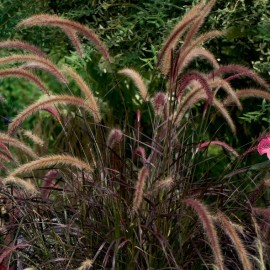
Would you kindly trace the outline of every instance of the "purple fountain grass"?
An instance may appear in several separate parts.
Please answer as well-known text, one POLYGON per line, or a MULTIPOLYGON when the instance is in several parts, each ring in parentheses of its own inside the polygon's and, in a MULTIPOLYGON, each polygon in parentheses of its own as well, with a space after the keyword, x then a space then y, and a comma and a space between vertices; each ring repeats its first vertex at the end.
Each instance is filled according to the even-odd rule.
POLYGON ((197 214, 200 220, 203 225, 204 229, 209 241, 209 243, 215 257, 216 263, 219 269, 220 270, 224 270, 225 268, 223 263, 223 259, 221 251, 221 249, 216 230, 215 225, 214 227, 213 219, 209 211, 206 206, 199 201, 198 200, 189 198, 190 199, 186 199, 183 201, 186 205, 187 206, 192 207, 197 214))
POLYGON ((14 161, 14 157, 13 159, 12 154, 11 156, 8 152, 0 150, 0 152, 1 158, 5 158, 7 162, 8 161, 14 161))
POLYGON ((1 151, 0 152, 0 160, 8 163, 11 161, 13 161, 13 157, 12 159, 8 154, 1 151))
POLYGON ((11 156, 12 156, 12 155, 9 149, 4 143, 0 142, 0 148, 1 148, 5 151, 11 156))
POLYGON ((106 143, 108 147, 112 149, 115 145, 115 144, 119 144, 122 140, 123 134, 121 130, 119 129, 112 129, 109 134, 107 138, 107 139, 106 143))
POLYGON ((133 160, 136 161, 139 156, 141 160, 144 165, 147 159, 146 158, 146 153, 144 148, 140 146, 136 148, 133 153, 133 160))
POLYGON ((138 179, 136 184, 135 191, 133 199, 133 211, 137 212, 139 209, 141 205, 143 198, 144 188, 146 180, 149 175, 149 169, 145 166, 139 171, 138 175, 138 179))
POLYGON ((229 65, 221 66, 217 69, 212 72, 209 76, 209 78, 212 77, 219 76, 230 73, 237 73, 231 77, 227 78, 224 80, 230 81, 236 78, 243 77, 243 76, 248 77, 252 79, 256 82, 261 86, 265 88, 265 89, 269 89, 269 86, 266 81, 254 72, 246 67, 239 65, 231 64, 229 65))
MULTIPOLYGON (((270 93, 269 93, 265 91, 253 88, 248 88, 250 89, 242 89, 235 92, 237 97, 240 99, 249 98, 260 98, 265 99, 269 101, 270 101, 270 93)), ((227 97, 223 102, 224 106, 228 106, 233 103, 233 101, 231 97, 227 97)))
POLYGON ((0 77, 4 77, 2 78, 8 77, 12 77, 25 78, 29 80, 39 87, 38 88, 42 90, 45 94, 50 95, 51 93, 49 89, 46 86, 38 77, 31 73, 27 71, 20 69, 15 68, 11 69, 6 69, 0 70, 0 77))
POLYGON ((10 55, 12 56, 2 57, 0 59, 0 65, 6 64, 10 64, 18 62, 31 62, 35 63, 35 67, 41 69, 48 71, 57 78, 63 83, 67 83, 68 81, 56 65, 46 58, 41 57, 34 55, 10 55))
POLYGON ((231 240, 234 245, 236 250, 238 254, 238 256, 242 263, 244 270, 252 270, 253 268, 251 263, 248 257, 248 254, 244 245, 236 230, 231 222, 225 214, 220 211, 219 211, 217 215, 217 217, 223 228, 225 232, 231 240))
POLYGON ((188 109, 193 107, 197 102, 202 100, 206 101, 208 98, 204 92, 202 92, 202 89, 193 89, 193 90, 189 92, 181 102, 176 113, 173 115, 174 121, 176 124, 180 123, 188 109))
MULTIPOLYGON (((220 134, 227 140, 231 134, 224 134, 222 125, 213 123, 218 113, 236 135, 236 126, 225 106, 233 102, 242 110, 241 99, 249 96, 270 98, 270 94, 265 91, 266 82, 252 71, 239 65, 220 66, 212 53, 202 47, 204 42, 223 33, 219 31, 200 32, 201 27, 216 0, 210 0, 194 6, 175 27, 163 44, 158 57, 158 68, 169 78, 146 76, 158 90, 151 97, 146 80, 136 71, 130 68, 121 69, 121 63, 115 62, 109 74, 90 73, 100 79, 93 78, 93 86, 83 79, 86 71, 93 68, 87 64, 75 70, 64 66, 60 68, 32 47, 16 41, 10 44, 10 48, 21 49, 27 53, 0 58, 0 75, 22 77, 47 92, 39 79, 29 71, 41 70, 53 76, 54 82, 66 83, 60 87, 70 89, 70 80, 76 84, 76 91, 81 91, 82 98, 70 95, 45 95, 26 108, 9 123, 8 134, 0 134, 0 168, 2 173, 0 203, 6 207, 9 218, 6 235, 2 236, 6 246, 12 248, 12 243, 31 243, 34 238, 34 245, 5 259, 9 264, 19 262, 22 269, 32 265, 36 267, 85 270, 97 267, 119 269, 137 268, 142 269, 194 269, 207 267, 212 263, 213 267, 220 270, 236 267, 251 270, 257 258, 250 256, 244 243, 250 244, 261 238, 250 220, 259 215, 264 222, 270 220, 270 211, 263 210, 265 217, 253 206, 262 206, 270 180, 257 182, 263 171, 258 172, 243 159, 234 148, 218 139, 220 134), (111 108, 111 102, 107 102, 110 83, 102 90, 98 89, 111 77, 118 86, 120 75, 114 74, 118 69, 125 86, 127 81, 138 89, 138 94, 145 103, 140 104, 123 100, 124 108, 111 108), (235 92, 229 82, 246 75, 263 89, 246 89, 235 92), (200 56, 213 70, 208 75, 196 70, 186 71, 191 61, 200 56), (223 160, 215 150, 208 158, 196 153, 210 145, 223 148, 228 154, 223 160), (228 211, 235 208, 234 218, 244 225, 242 232, 226 215, 218 211, 224 206, 228 211), (49 111, 50 119, 25 122, 28 118, 41 110, 49 111), (109 105, 109 112, 124 111, 125 115, 101 118, 100 108, 104 113, 109 105), (44 142, 29 131, 22 128, 27 124, 34 125, 33 131, 40 135, 44 142), (207 205, 208 201, 216 208, 217 214, 213 217, 207 205), (222 230, 220 240, 214 221, 218 221, 222 230), (15 138, 17 132, 28 145, 15 138), (95 97, 91 87, 95 87, 99 100, 95 97), (14 65, 20 67, 5 69, 5 65, 14 65), (183 45, 178 41, 183 37, 183 45), (228 242, 232 244, 220 246, 228 242), (197 195, 202 199, 195 199, 197 195)), ((49 26, 58 27, 65 33, 80 56, 83 56, 82 35, 91 41, 105 59, 111 61, 108 50, 93 30, 76 22, 53 15, 39 14, 20 22, 18 27, 39 26, 49 26)), ((270 154, 270 135, 266 134, 254 143, 255 147, 261 154, 270 154)), ((8 43, 0 43, 0 48, 6 48, 8 43)))
POLYGON ((227 122, 230 127, 230 128, 234 135, 236 135, 236 128, 234 123, 229 113, 225 107, 224 108, 223 104, 216 99, 214 97, 213 105, 222 115, 227 122))
POLYGON ((147 194, 151 195, 155 194, 160 191, 163 192, 161 191, 169 190, 175 183, 175 182, 172 177, 165 177, 167 178, 157 181, 153 187, 153 188, 150 189, 147 193, 147 194))
POLYGON ((189 46, 183 51, 180 50, 177 55, 176 60, 174 71, 174 72, 172 76, 173 80, 175 81, 182 70, 181 66, 187 56, 191 53, 193 49, 197 47, 204 42, 216 37, 218 37, 224 34, 224 32, 215 30, 214 31, 210 31, 200 36, 195 40, 194 40, 190 46, 189 46))
POLYGON ((216 95, 218 91, 222 88, 228 94, 228 98, 230 98, 237 106, 239 110, 243 110, 242 105, 239 99, 239 98, 236 93, 232 88, 230 84, 226 81, 220 78, 214 78, 214 80, 209 81, 209 85, 212 87, 217 87, 217 89, 215 91, 215 95, 216 95))
POLYGON ((61 70, 57 71, 53 68, 47 65, 45 65, 42 63, 33 62, 29 62, 29 63, 24 64, 19 67, 18 69, 23 70, 41 70, 47 72, 53 76, 61 83, 67 83, 66 79, 64 78, 63 77, 61 73, 60 75, 60 71, 61 70))
POLYGON ((37 47, 32 44, 25 42, 17 40, 12 40, 10 41, 4 41, 0 42, 0 48, 11 49, 18 49, 27 51, 36 55, 42 57, 46 58, 46 54, 37 47))
POLYGON ((26 195, 31 197, 36 196, 40 193, 38 191, 37 189, 33 183, 29 181, 22 179, 21 178, 10 175, 9 176, 3 179, 2 178, 2 183, 6 186, 10 185, 21 188, 26 195))
POLYGON ((67 95, 57 95, 59 96, 54 96, 44 97, 36 102, 32 104, 25 109, 14 118, 10 124, 8 128, 8 134, 13 135, 14 135, 16 131, 19 127, 24 121, 26 119, 35 112, 44 109, 48 110, 48 106, 52 105, 61 104, 70 104, 78 106, 83 108, 87 111, 88 111, 92 114, 96 113, 95 112, 83 99, 67 95))
POLYGON ((75 72, 75 71, 68 67, 65 67, 65 71, 71 76, 80 88, 80 89, 84 94, 86 98, 86 102, 88 102, 95 112, 94 116, 96 122, 100 122, 101 119, 100 112, 99 108, 92 91, 80 75, 75 72))
POLYGON ((134 70, 129 68, 127 68, 120 70, 118 73, 126 76, 132 79, 132 80, 138 89, 140 93, 140 94, 144 101, 148 101, 149 100, 149 96, 147 88, 140 74, 134 70))
POLYGON ((167 98, 167 96, 166 94, 162 92, 158 92, 153 99, 153 103, 152 101, 154 111, 156 115, 161 115, 165 113, 165 117, 166 115, 166 111, 164 113, 164 110, 166 110, 167 98))
POLYGON ((77 34, 75 33, 77 32, 67 27, 63 27, 63 30, 70 40, 72 44, 81 57, 83 56, 83 52, 82 45, 77 34))
POLYGON ((44 140, 43 140, 38 136, 32 132, 28 130, 23 130, 23 135, 28 138, 36 144, 42 147, 44 144, 44 140))
POLYGON ((181 47, 181 50, 183 50, 190 45, 190 43, 193 38, 198 32, 203 23, 204 23, 205 19, 211 10, 214 5, 216 1, 217 0, 210 0, 203 8, 199 14, 200 14, 199 17, 195 18, 195 22, 192 25, 189 31, 185 37, 183 44, 181 47))
POLYGON ((43 107, 39 110, 43 110, 49 112, 62 126, 62 122, 58 113, 59 108, 57 111, 53 106, 46 106, 44 107, 43 107))
POLYGON ((2 143, 6 143, 20 149, 21 150, 25 153, 34 158, 37 158, 37 156, 32 149, 20 141, 16 139, 11 137, 7 134, 3 133, 0 133, 0 142, 2 143))
POLYGON ((211 145, 216 145, 220 146, 224 148, 234 155, 234 156, 239 157, 239 154, 230 146, 224 142, 220 141, 210 141, 206 142, 200 143, 198 147, 196 148, 195 153, 196 153, 202 149, 206 148, 211 145))
POLYGON ((68 155, 51 155, 49 156, 41 157, 36 160, 26 163, 18 167, 10 173, 7 177, 7 178, 12 177, 14 177, 20 174, 28 173, 38 169, 45 168, 49 166, 62 165, 67 165, 81 170, 85 170, 90 173, 92 173, 93 169, 89 164, 84 161, 72 156, 68 155))
POLYGON ((58 175, 59 175, 59 171, 55 169, 51 169, 53 170, 49 170, 46 174, 43 181, 43 185, 41 187, 41 196, 43 200, 47 200, 50 194, 51 190, 51 188, 54 188, 55 186, 55 181, 58 175))
MULTIPOLYGON (((174 119, 174 124, 179 125, 188 109, 193 107, 198 101, 202 101, 203 100, 207 102, 208 98, 205 93, 200 89, 193 89, 185 98, 179 106, 177 111, 173 116, 172 114, 171 118, 174 119)), ((226 109, 221 102, 219 102, 215 97, 213 100, 213 106, 220 112, 227 122, 231 129, 234 135, 235 133, 236 135, 236 128, 234 123, 229 113, 226 109)))
POLYGON ((206 60, 216 69, 220 68, 219 67, 219 65, 215 57, 211 52, 206 49, 202 47, 195 47, 187 54, 183 61, 179 63, 178 68, 178 74, 182 73, 183 69, 189 65, 195 58, 202 58, 206 60))
POLYGON ((174 28, 167 39, 165 41, 161 49, 158 57, 158 61, 157 65, 160 66, 162 63, 162 72, 165 76, 168 72, 168 70, 172 60, 171 56, 171 52, 175 47, 179 39, 183 34, 184 32, 190 25, 194 19, 195 18, 199 16, 199 11, 203 8, 204 4, 203 2, 200 2, 190 10, 178 23, 174 28))
POLYGON ((208 98, 208 103, 211 104, 212 104, 214 95, 205 77, 200 73, 196 71, 192 71, 182 76, 182 78, 178 80, 177 85, 177 97, 179 101, 182 97, 184 93, 184 91, 194 80, 200 83, 208 98))
MULTIPOLYGON (((20 22, 17 26, 18 27, 40 26, 56 26, 64 29, 64 32, 66 29, 70 29, 70 31, 74 31, 78 32, 82 34, 96 45, 98 49, 105 59, 109 61, 111 60, 110 57, 109 53, 106 47, 101 41, 99 37, 97 36, 93 30, 88 28, 88 27, 76 22, 58 17, 57 15, 43 14, 38 14, 40 15, 35 15, 24 20, 20 22)), ((69 37, 74 37, 69 35, 69 37)), ((72 43, 74 40, 73 38, 72 43)))

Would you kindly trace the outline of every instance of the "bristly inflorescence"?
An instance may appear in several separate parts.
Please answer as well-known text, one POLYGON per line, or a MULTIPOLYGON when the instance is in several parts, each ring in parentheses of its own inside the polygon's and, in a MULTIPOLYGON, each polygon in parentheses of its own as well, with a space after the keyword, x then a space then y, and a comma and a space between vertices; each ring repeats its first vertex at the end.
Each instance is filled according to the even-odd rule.
MULTIPOLYGON (((216 0, 196 4, 176 25, 161 47, 157 63, 161 73, 156 83, 155 78, 147 75, 136 66, 125 68, 115 63, 110 73, 102 76, 115 79, 114 86, 118 92, 129 90, 128 84, 135 85, 139 94, 129 102, 118 103, 124 115, 105 115, 108 104, 98 85, 88 81, 88 66, 73 68, 52 62, 46 54, 31 44, 17 40, 0 42, 1 50, 15 49, 23 52, 0 57, 0 78, 13 77, 27 80, 42 91, 43 95, 12 118, 6 133, 0 133, 0 146, 1 194, 7 201, 6 206, 9 211, 9 218, 5 225, 8 229, 4 248, 0 247, 0 253, 11 257, 5 259, 9 263, 14 256, 10 251, 23 246, 15 246, 17 240, 36 244, 20 252, 16 257, 25 268, 31 264, 45 269, 55 263, 60 265, 59 269, 174 269, 200 269, 202 265, 220 270, 234 267, 231 262, 246 270, 252 270, 259 260, 251 256, 251 251, 258 242, 261 262, 264 248, 262 244, 260 228, 269 228, 266 222, 258 224, 260 219, 269 220, 270 216, 269 209, 261 207, 261 198, 270 184, 269 178, 257 184, 253 174, 254 168, 241 162, 251 153, 257 151, 270 157, 269 134, 262 137, 247 151, 242 154, 238 147, 231 146, 236 140, 238 125, 228 109, 229 105, 236 105, 239 110, 243 109, 242 99, 252 97, 270 100, 268 83, 253 71, 241 65, 222 65, 204 45, 209 40, 223 35, 224 31, 211 30, 201 34, 201 29, 216 0), (232 82, 246 76, 255 87, 234 90, 232 82), (198 57, 206 62, 207 70, 196 69, 192 64, 198 57), (55 83, 46 83, 41 79, 44 72, 55 83), (42 114, 37 118, 39 111, 47 111, 50 117, 44 120, 42 114), (225 121, 217 125, 217 114, 221 115, 225 121), (227 133, 227 125, 234 135, 234 140, 227 133), (225 215, 232 207, 236 211, 231 215, 225 215), (62 89, 50 89, 52 85, 62 89), (76 83, 75 91, 71 80, 76 83), (224 153, 216 148, 225 149, 224 153), (150 84, 145 78, 151 78, 150 84), (160 77, 164 83, 159 84, 160 77), (239 220, 237 224, 231 220, 239 220)), ((92 42, 104 59, 113 62, 108 50, 95 31, 79 23, 50 14, 38 14, 22 21, 17 27, 48 26, 59 27, 67 36, 83 61, 84 47, 80 39, 81 34, 92 42)))

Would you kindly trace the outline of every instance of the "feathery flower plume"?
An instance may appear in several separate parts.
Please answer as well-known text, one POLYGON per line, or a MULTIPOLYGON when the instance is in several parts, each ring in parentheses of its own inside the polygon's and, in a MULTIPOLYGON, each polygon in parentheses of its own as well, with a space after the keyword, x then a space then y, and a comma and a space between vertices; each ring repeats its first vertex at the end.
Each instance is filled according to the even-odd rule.
POLYGON ((62 165, 66 165, 70 166, 75 167, 81 170, 86 170, 86 171, 91 173, 93 169, 90 166, 90 165, 83 161, 75 157, 68 155, 49 155, 51 156, 47 156, 39 158, 38 159, 24 164, 15 169, 8 177, 12 177, 17 175, 31 172, 34 170, 44 168, 49 166, 62 165))
MULTIPOLYGON (((203 100, 207 100, 208 98, 205 93, 197 89, 195 89, 188 94, 183 103, 179 105, 178 112, 174 115, 173 116, 175 124, 179 124, 183 118, 188 109, 192 107, 196 102, 203 100)), ((225 107, 215 98, 213 100, 213 106, 220 112, 227 122, 231 129, 234 134, 236 134, 236 128, 233 121, 225 107)))
POLYGON ((10 156, 7 156, 9 155, 1 151, 0 152, 0 160, 2 161, 9 162, 13 160, 10 156))
POLYGON ((56 26, 62 28, 66 33, 66 29, 71 29, 71 31, 75 31, 80 33, 83 35, 95 44, 100 52, 106 60, 110 61, 110 56, 108 50, 98 37, 93 30, 77 22, 76 22, 66 19, 61 18, 56 15, 44 14, 38 14, 40 15, 35 15, 28 18, 20 22, 17 26, 18 27, 40 26, 46 25, 56 26))
POLYGON ((196 153, 202 149, 208 147, 210 145, 216 145, 220 146, 224 148, 234 155, 234 156, 238 157, 239 155, 232 147, 225 143, 221 141, 207 141, 209 142, 204 142, 199 144, 199 145, 195 151, 195 153, 196 153))
POLYGON ((6 161, 14 161, 13 157, 8 152, 0 150, 0 158, 4 159, 6 161))
POLYGON ((6 152, 10 155, 8 156, 12 156, 12 155, 9 149, 4 143, 0 142, 0 148, 1 148, 6 152))
MULTIPOLYGON (((228 82, 220 78, 214 78, 214 80, 208 80, 208 83, 211 88, 217 87, 215 88, 218 88, 214 91, 214 95, 216 95, 218 91, 222 88, 223 88, 228 95, 231 101, 235 103, 238 106, 239 110, 242 110, 242 105, 236 93, 232 88, 228 82)), ((196 84, 195 84, 192 91, 199 91, 203 89, 196 84)), ((196 83, 196 81, 193 82, 196 83)))
POLYGON ((172 187, 174 183, 174 179, 173 181, 172 177, 168 177, 166 178, 155 183, 155 184, 153 188, 150 192, 150 194, 153 194, 159 191, 166 190, 172 187))
POLYGON ((214 31, 210 31, 200 36, 195 40, 193 41, 191 45, 186 48, 185 50, 181 51, 181 49, 178 53, 178 56, 176 57, 177 61, 175 70, 175 74, 173 74, 173 77, 176 78, 182 70, 181 65, 182 67, 182 63, 186 60, 185 59, 192 51, 195 48, 204 42, 215 37, 216 37, 220 36, 224 34, 224 32, 215 30, 214 31))
POLYGON ((19 77, 25 78, 31 81, 37 85, 45 94, 50 95, 50 91, 45 85, 38 77, 31 73, 27 71, 15 68, 11 69, 4 69, 0 70, 0 77, 16 77, 21 78, 19 77))
POLYGON ((204 92, 203 92, 199 89, 195 89, 191 91, 190 91, 183 101, 181 103, 179 106, 177 113, 176 112, 174 116, 173 114, 174 122, 177 124, 179 124, 183 118, 188 109, 193 107, 197 102, 203 100, 207 100, 207 97, 204 92))
POLYGON ((83 51, 82 46, 77 34, 75 33, 77 32, 67 27, 63 27, 63 30, 70 40, 72 44, 76 50, 79 54, 81 56, 83 55, 83 51))
POLYGON ((23 189, 24 192, 28 194, 26 195, 33 196, 34 196, 38 194, 38 190, 36 188, 30 181, 24 180, 18 177, 10 176, 8 176, 2 180, 2 183, 7 186, 7 185, 11 185, 16 186, 23 189))
POLYGON ((204 7, 200 13, 199 17, 194 19, 196 20, 195 21, 191 27, 191 28, 185 37, 181 50, 189 46, 192 39, 197 33, 204 22, 205 19, 211 10, 214 5, 216 1, 217 0, 210 0, 204 7))
POLYGON ((178 23, 174 28, 167 39, 165 41, 161 49, 158 57, 158 61, 157 65, 160 66, 162 63, 162 72, 165 76, 167 74, 170 66, 171 60, 171 52, 175 47, 178 41, 184 32, 190 25, 194 19, 195 18, 197 17, 204 4, 203 2, 200 2, 189 11, 178 23))
POLYGON ((89 87, 79 74, 78 74, 70 68, 68 67, 64 67, 65 71, 71 76, 80 88, 80 89, 84 94, 87 100, 86 101, 93 110, 95 112, 94 114, 95 120, 96 122, 100 122, 101 118, 99 110, 99 108, 96 101, 91 89, 89 87))
POLYGON ((58 170, 54 169, 52 169, 47 172, 44 178, 44 182, 41 188, 42 189, 41 194, 42 199, 44 200, 48 199, 49 195, 51 191, 51 188, 55 186, 54 184, 55 180, 57 177, 59 173, 58 170))
POLYGON ((25 50, 29 52, 39 56, 42 57, 46 58, 46 54, 37 47, 32 44, 25 42, 15 40, 13 41, 4 41, 0 42, 0 48, 11 49, 18 49, 25 50))
POLYGON ((223 104, 216 99, 214 97, 213 105, 222 115, 225 119, 230 127, 232 132, 233 132, 234 136, 236 133, 236 128, 234 123, 229 113, 223 105, 223 104))
POLYGON ((255 218, 252 217, 252 219, 256 234, 257 238, 256 236, 255 247, 257 252, 256 257, 256 261, 258 265, 258 269, 262 270, 266 270, 265 263, 265 249, 263 244, 261 240, 261 233, 262 233, 259 227, 259 226, 256 221, 255 218))
POLYGON ((35 144, 42 146, 44 145, 44 141, 36 135, 31 132, 27 130, 25 130, 23 131, 23 135, 24 135, 28 138, 32 140, 35 144))
POLYGON ((245 76, 251 78, 261 86, 267 89, 269 89, 269 86, 265 80, 259 76, 253 71, 249 69, 246 67, 239 65, 231 64, 229 65, 221 66, 217 69, 212 72, 209 76, 209 77, 212 76, 213 77, 222 75, 230 73, 237 73, 232 77, 226 78, 226 80, 231 80, 236 78, 245 76))
POLYGON ((134 83, 138 89, 144 101, 148 101, 149 97, 148 95, 148 91, 146 86, 140 74, 134 70, 132 69, 127 68, 120 70, 118 73, 126 76, 132 79, 134 83))
POLYGON ((57 95, 59 96, 54 96, 44 97, 36 102, 27 107, 27 108, 17 115, 10 124, 8 130, 8 134, 13 135, 24 120, 35 112, 42 109, 46 108, 46 110, 49 105, 62 104, 70 104, 78 106, 83 108, 93 114, 93 110, 83 99, 67 95, 57 95))
MULTIPOLYGON (((186 96, 184 100, 180 105, 177 113, 173 115, 174 120, 175 124, 179 124, 183 118, 188 109, 190 108, 199 101, 203 100, 207 100, 208 98, 205 93, 200 90, 202 89, 194 89, 186 96)), ((213 100, 213 105, 222 115, 225 119, 229 125, 233 133, 236 134, 236 128, 233 121, 225 107, 215 98, 213 100)))
POLYGON ((167 98, 166 94, 162 92, 158 92, 155 96, 153 100, 153 108, 156 114, 157 115, 161 115, 165 106, 167 102, 167 98))
MULTIPOLYGON (((260 90, 253 88, 249 88, 251 89, 243 89, 235 92, 237 97, 241 99, 242 98, 263 98, 269 101, 270 101, 270 93, 266 92, 262 90, 260 90)), ((224 106, 228 106, 233 103, 233 101, 232 97, 227 97, 224 102, 223 101, 224 106)))
POLYGON ((223 259, 219 242, 217 235, 217 234, 213 221, 213 219, 206 206, 199 201, 195 199, 185 199, 184 202, 186 205, 194 209, 194 210, 197 214, 200 220, 203 225, 204 229, 209 241, 209 244, 212 250, 215 257, 216 263, 219 269, 220 270, 224 270, 223 259))
POLYGON ((136 160, 138 156, 139 158, 140 156, 142 163, 145 163, 146 161, 146 153, 144 148, 140 146, 141 147, 137 147, 133 153, 133 160, 136 160))
POLYGON ((189 65, 191 61, 198 57, 206 59, 209 63, 213 64, 212 65, 215 69, 219 68, 219 65, 214 55, 208 50, 202 47, 195 47, 188 53, 183 61, 184 62, 179 63, 178 69, 178 74, 180 74, 183 70, 185 67, 189 65))
POLYGON ((123 134, 121 130, 119 129, 112 129, 109 134, 107 138, 107 139, 106 143, 108 147, 113 148, 115 144, 119 144, 121 142, 123 134))
POLYGON ((86 260, 82 262, 81 266, 78 268, 76 269, 79 270, 88 270, 92 268, 93 264, 93 260, 87 259, 86 260))
POLYGON ((31 62, 24 64, 19 67, 19 69, 24 70, 41 70, 47 72, 53 76, 61 83, 67 83, 66 78, 63 78, 63 74, 62 73, 61 75, 59 70, 57 71, 53 68, 51 66, 45 65, 42 63, 34 62, 31 62))
POLYGON ((179 101, 183 95, 184 91, 189 84, 194 80, 199 82, 208 97, 208 103, 211 104, 212 104, 214 95, 207 81, 201 73, 195 71, 191 71, 183 76, 179 81, 178 79, 177 96, 179 101))
POLYGON ((39 157, 33 152, 31 148, 30 148, 26 145, 18 140, 9 136, 9 135, 4 133, 0 133, 0 142, 9 144, 20 149, 24 152, 28 154, 30 156, 34 158, 35 158, 39 157))
POLYGON ((52 106, 47 106, 40 109, 48 112, 52 115, 53 115, 54 118, 61 124, 62 124, 60 117, 56 109, 52 106))
POLYGON ((238 254, 238 256, 242 263, 244 270, 252 270, 253 268, 250 261, 248 257, 248 254, 236 230, 229 219, 228 218, 225 214, 219 211, 217 215, 217 217, 222 226, 223 229, 228 236, 231 240, 234 245, 236 250, 238 254))
POLYGON ((137 183, 136 184, 134 197, 133 202, 133 211, 137 212, 140 207, 140 206, 142 202, 144 189, 145 183, 146 180, 149 175, 149 171, 147 167, 144 166, 139 172, 138 177, 137 183))
POLYGON ((68 82, 64 75, 61 72, 56 65, 52 63, 49 59, 41 57, 34 55, 11 55, 13 56, 1 57, 0 60, 0 64, 9 64, 17 62, 31 62, 35 63, 37 68, 43 69, 49 71, 50 69, 50 73, 59 79, 61 82, 66 83, 68 82))
POLYGON ((232 100, 237 106, 239 110, 243 110, 242 105, 235 91, 234 91, 229 83, 223 79, 219 78, 214 78, 214 80, 209 80, 208 82, 211 87, 217 87, 216 91, 215 92, 215 96, 219 90, 221 88, 225 90, 225 91, 232 100))

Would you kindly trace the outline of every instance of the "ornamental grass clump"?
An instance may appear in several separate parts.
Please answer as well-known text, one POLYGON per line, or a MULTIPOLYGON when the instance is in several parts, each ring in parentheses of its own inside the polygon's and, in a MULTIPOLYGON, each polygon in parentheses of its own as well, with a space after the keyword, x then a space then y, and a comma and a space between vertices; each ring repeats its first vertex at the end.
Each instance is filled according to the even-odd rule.
POLYGON ((178 22, 161 47, 156 66, 160 73, 155 80, 161 87, 153 91, 146 75, 137 68, 120 66, 113 59, 105 45, 92 29, 73 21, 48 14, 35 15, 19 23, 18 27, 58 27, 66 34, 83 62, 86 48, 82 35, 96 46, 101 62, 113 67, 103 75, 115 81, 114 93, 121 92, 122 102, 118 104, 120 115, 109 115, 113 110, 86 74, 86 70, 53 63, 47 55, 31 44, 17 40, 0 42, 0 48, 7 51, 7 55, 0 57, 0 78, 12 77, 27 80, 42 91, 43 96, 29 105, 11 119, 7 131, 0 134, 1 206, 0 239, 0 264, 18 269, 193 269, 267 269, 269 265, 269 218, 268 199, 269 178, 267 171, 269 164, 249 164, 249 156, 269 153, 268 135, 255 134, 259 137, 252 146, 241 147, 237 145, 239 124, 231 114, 233 106, 241 112, 245 104, 242 99, 255 97, 270 100, 268 83, 253 71, 240 65, 221 65, 203 45, 210 39, 223 36, 224 32, 215 30, 200 34, 201 27, 216 1, 199 2, 178 22), (244 77, 251 80, 252 88, 234 89, 233 82, 244 77), (49 74, 61 88, 55 89, 40 78, 39 70, 49 74), (208 69, 194 69, 192 64, 198 57, 208 64, 208 69), (132 102, 125 102, 125 91, 137 90, 132 102), (10 54, 9 49, 19 49, 25 52, 20 54, 10 54), (44 124, 43 119, 45 115, 50 119, 50 127, 44 124))

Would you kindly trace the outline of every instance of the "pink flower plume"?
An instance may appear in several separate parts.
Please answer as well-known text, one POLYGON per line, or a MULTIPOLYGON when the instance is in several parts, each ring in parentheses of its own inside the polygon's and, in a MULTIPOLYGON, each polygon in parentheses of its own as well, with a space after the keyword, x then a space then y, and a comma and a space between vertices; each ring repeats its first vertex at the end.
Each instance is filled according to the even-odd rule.
POLYGON ((259 143, 257 147, 257 150, 260 155, 267 154, 268 159, 270 160, 270 134, 268 134, 262 138, 259 143))

